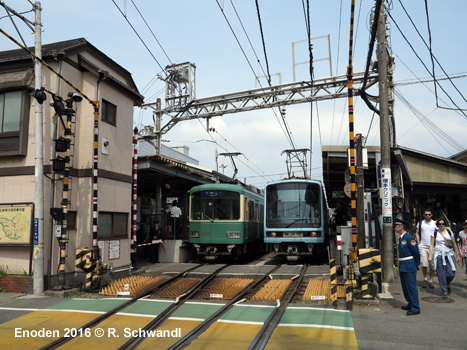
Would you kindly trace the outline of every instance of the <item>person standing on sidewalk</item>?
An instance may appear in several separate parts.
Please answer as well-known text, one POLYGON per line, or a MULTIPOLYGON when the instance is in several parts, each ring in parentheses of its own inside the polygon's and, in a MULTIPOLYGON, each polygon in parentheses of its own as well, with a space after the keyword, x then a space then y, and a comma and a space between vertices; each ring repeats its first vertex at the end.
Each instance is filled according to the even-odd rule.
POLYGON ((408 316, 420 314, 420 308, 418 295, 418 291, 416 283, 416 276, 420 262, 420 254, 417 242, 414 237, 410 236, 407 231, 409 225, 407 221, 400 219, 395 219, 395 232, 400 235, 398 248, 399 252, 399 268, 400 278, 404 296, 408 303, 406 306, 402 306, 401 309, 406 310, 408 316))
MULTIPOLYGON (((150 230, 150 234, 151 242, 155 240, 161 240, 162 238, 162 230, 160 226, 159 227, 159 222, 158 220, 154 220, 153 225, 150 230)), ((159 245, 158 243, 154 243, 150 246, 150 253, 149 255, 151 264, 152 263, 158 263, 158 257, 159 245)))
POLYGON ((451 292, 450 284, 455 277, 456 265, 456 261, 460 261, 460 256, 457 245, 454 238, 454 234, 449 230, 446 229, 446 224, 444 219, 439 219, 435 222, 438 228, 433 234, 431 240, 429 260, 434 262, 435 269, 438 276, 438 280, 443 293, 443 299, 447 299, 447 297, 451 292))
POLYGON ((172 226, 172 232, 175 240, 176 239, 181 239, 182 237, 180 225, 180 220, 182 216, 182 212, 180 208, 178 207, 178 203, 175 199, 172 203, 172 207, 166 210, 167 213, 170 214, 172 226))
POLYGON ((418 223, 415 235, 417 242, 419 246, 420 256, 421 263, 424 280, 422 283, 422 287, 425 288, 429 287, 434 288, 433 280, 435 273, 435 269, 433 263, 428 260, 432 233, 437 229, 436 223, 432 218, 432 212, 430 209, 426 209, 424 213, 425 219, 418 223), (428 272, 428 267, 429 269, 429 282, 427 278, 428 272))
POLYGON ((458 245, 460 255, 464 260, 466 271, 465 271, 467 275, 467 220, 463 222, 463 226, 464 230, 459 233, 459 247, 458 245))

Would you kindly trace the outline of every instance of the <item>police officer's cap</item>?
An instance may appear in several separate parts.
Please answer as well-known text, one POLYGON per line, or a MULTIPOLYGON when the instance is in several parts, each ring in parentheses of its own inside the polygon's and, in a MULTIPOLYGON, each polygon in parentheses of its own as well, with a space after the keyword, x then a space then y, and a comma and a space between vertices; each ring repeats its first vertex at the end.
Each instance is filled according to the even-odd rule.
POLYGON ((395 218, 395 224, 399 224, 402 225, 407 228, 408 226, 409 228, 409 223, 406 221, 402 219, 397 218, 396 220, 395 218))

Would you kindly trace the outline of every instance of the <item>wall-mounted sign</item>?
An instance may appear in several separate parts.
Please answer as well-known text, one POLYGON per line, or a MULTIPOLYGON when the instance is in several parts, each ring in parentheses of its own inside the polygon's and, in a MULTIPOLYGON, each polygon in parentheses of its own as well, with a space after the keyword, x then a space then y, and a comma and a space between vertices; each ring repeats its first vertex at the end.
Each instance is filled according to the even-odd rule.
POLYGON ((10 205, 6 206, 0 206, 0 245, 24 244, 28 245, 30 244, 33 214, 32 209, 32 205, 10 205))
POLYGON ((109 243, 109 260, 113 260, 121 258, 120 257, 120 240, 110 240, 109 243))
POLYGON ((98 247, 100 251, 100 262, 103 263, 104 256, 104 252, 105 242, 103 241, 98 241, 98 247))
POLYGON ((382 197, 381 195, 382 201, 382 205, 383 223, 392 223, 392 199, 391 168, 381 168, 381 177, 382 185, 381 183, 382 197))

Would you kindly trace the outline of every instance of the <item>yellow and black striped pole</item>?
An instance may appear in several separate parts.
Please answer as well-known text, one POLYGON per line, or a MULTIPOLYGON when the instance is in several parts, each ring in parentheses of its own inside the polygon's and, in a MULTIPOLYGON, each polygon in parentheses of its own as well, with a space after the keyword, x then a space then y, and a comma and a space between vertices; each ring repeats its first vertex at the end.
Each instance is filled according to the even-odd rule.
POLYGON ((352 282, 349 280, 347 280, 344 285, 345 287, 346 302, 346 306, 347 310, 353 310, 353 293, 352 282))
POLYGON ((96 260, 92 258, 93 253, 93 249, 87 248, 76 249, 76 255, 75 266, 83 270, 86 274, 85 281, 85 289, 90 289, 92 285, 94 279, 93 274, 96 267, 96 260))
POLYGON ((337 305, 337 273, 335 259, 331 259, 330 262, 330 273, 331 289, 331 293, 330 298, 333 305, 337 305))
POLYGON ((357 222, 356 215, 357 217, 356 199, 356 172, 355 153, 354 126, 353 91, 353 68, 352 64, 353 48, 353 38, 354 18, 355 0, 352 0, 351 5, 350 37, 349 42, 349 63, 347 72, 348 90, 348 99, 349 121, 349 130, 350 152, 350 166, 351 188, 351 211, 352 233, 352 239, 351 258, 352 262, 357 262, 357 222))
MULTIPOLYGON (((99 109, 99 101, 93 101, 78 88, 56 71, 39 57, 0 28, 0 32, 13 42, 24 50, 35 59, 51 71, 77 92, 93 106, 94 110, 94 145, 93 178, 93 254, 92 259, 96 261, 99 260, 99 249, 97 245, 98 220, 97 207, 97 180, 98 176, 97 172, 98 144, 98 131, 99 109)), ((63 286, 65 282, 65 271, 66 243, 67 239, 66 235, 67 221, 66 217, 68 201, 68 176, 64 176, 64 185, 62 207, 63 212, 62 229, 60 240, 60 263, 58 280, 59 282, 59 286, 63 286)), ((69 144, 68 146, 68 161, 65 161, 65 169, 69 170, 69 144)), ((70 128, 69 126, 71 138, 71 125, 70 128)), ((94 269, 95 265, 91 268, 94 269)))
POLYGON ((63 186, 61 208, 62 206, 62 217, 61 234, 59 242, 60 251, 60 255, 58 279, 58 284, 59 288, 64 288, 66 281, 65 267, 66 253, 66 244, 68 240, 67 233, 68 222, 67 217, 67 210, 69 202, 69 181, 70 159, 71 131, 72 117, 74 112, 71 105, 67 104, 67 108, 64 110, 67 116, 65 132, 66 146, 65 156, 64 160, 65 164, 64 169, 63 186))

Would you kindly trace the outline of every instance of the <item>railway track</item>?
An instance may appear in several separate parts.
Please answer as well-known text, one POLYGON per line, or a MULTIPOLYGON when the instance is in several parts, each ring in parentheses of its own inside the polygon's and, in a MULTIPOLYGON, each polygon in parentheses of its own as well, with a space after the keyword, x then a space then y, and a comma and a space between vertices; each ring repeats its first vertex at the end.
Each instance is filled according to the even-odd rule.
MULTIPOLYGON (((62 337, 42 347, 42 349, 75 348, 80 346, 93 347, 103 342, 111 349, 167 349, 176 350, 188 347, 198 349, 211 348, 211 341, 215 344, 226 340, 230 336, 241 342, 240 348, 257 349, 264 349, 283 317, 287 318, 288 306, 295 307, 310 306, 305 296, 308 283, 317 273, 312 266, 304 265, 277 265, 259 266, 217 265, 206 264, 188 269, 141 293, 77 329, 77 337, 62 337), (140 331, 116 339, 97 339, 79 339, 80 329, 95 332, 97 324, 100 329, 116 329, 122 335, 123 327, 131 327, 140 331), (153 334, 175 328, 183 329, 179 334, 163 341, 153 334), (248 327, 248 335, 239 338, 236 334, 243 334, 239 327, 248 327), (194 309, 202 310, 202 315, 194 315, 194 309), (144 308, 149 308, 154 312, 144 312, 144 308), (158 305, 158 309, 154 311, 154 305, 158 305)), ((324 268, 317 275, 323 276, 324 268)))
POLYGON ((279 322, 287 307, 292 301, 296 294, 302 284, 308 265, 304 265, 299 275, 292 279, 292 283, 289 284, 287 291, 280 300, 277 300, 278 302, 276 307, 258 334, 250 345, 248 350, 260 350, 264 349, 273 332, 276 328, 279 322))
MULTIPOLYGON (((174 282, 191 271, 199 268, 203 265, 199 266, 196 266, 180 273, 167 280, 140 293, 121 305, 105 313, 77 329, 76 336, 82 333, 83 330, 89 329, 95 326, 119 312, 134 303, 138 300, 152 294, 157 290, 162 288, 174 282)), ((71 335, 67 337, 62 337, 45 346, 40 349, 42 350, 48 350, 55 349, 61 346, 75 338, 75 336, 71 335)))

